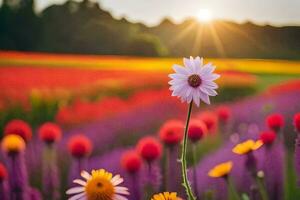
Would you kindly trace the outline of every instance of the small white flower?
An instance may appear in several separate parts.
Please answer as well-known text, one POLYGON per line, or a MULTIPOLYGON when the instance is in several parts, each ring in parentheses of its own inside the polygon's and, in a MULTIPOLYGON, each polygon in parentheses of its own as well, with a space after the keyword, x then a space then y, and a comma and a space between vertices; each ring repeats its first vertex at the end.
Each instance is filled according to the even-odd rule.
POLYGON ((129 194, 127 187, 118 186, 123 182, 123 178, 118 175, 113 176, 112 174, 102 169, 98 170, 92 170, 91 174, 85 171, 82 171, 81 175, 84 180, 80 179, 75 179, 73 182, 79 185, 68 190, 65 194, 74 195, 68 199, 71 200, 100 200, 98 199, 105 200, 129 200, 124 196, 129 194))
POLYGON ((217 92, 214 90, 218 88, 218 86, 214 81, 220 77, 220 75, 214 73, 215 67, 210 63, 203 65, 203 58, 197 57, 196 58, 190 57, 190 59, 185 58, 183 59, 184 67, 179 65, 173 65, 173 68, 176 73, 170 74, 169 77, 173 80, 169 81, 170 86, 171 84, 170 90, 172 90, 172 96, 176 96, 182 100, 180 101, 190 103, 192 100, 198 107, 200 104, 200 99, 207 104, 210 104, 209 96, 216 96, 217 92))

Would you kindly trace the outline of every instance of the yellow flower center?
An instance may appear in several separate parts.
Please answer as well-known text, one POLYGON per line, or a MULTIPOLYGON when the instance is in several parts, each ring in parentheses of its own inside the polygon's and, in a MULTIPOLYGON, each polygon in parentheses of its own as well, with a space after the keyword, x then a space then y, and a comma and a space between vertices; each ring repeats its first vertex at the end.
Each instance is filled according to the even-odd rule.
POLYGON ((188 77, 188 83, 190 86, 195 88, 201 85, 202 81, 199 75, 195 74, 192 74, 192 75, 188 77))
POLYGON ((165 192, 163 193, 156 194, 150 199, 153 200, 178 200, 181 199, 177 197, 177 193, 175 192, 165 192))
POLYGON ((111 181, 105 178, 101 177, 92 177, 87 183, 86 188, 85 186, 85 191, 87 195, 87 200, 112 200, 112 198, 114 194, 114 187, 111 182, 111 181))

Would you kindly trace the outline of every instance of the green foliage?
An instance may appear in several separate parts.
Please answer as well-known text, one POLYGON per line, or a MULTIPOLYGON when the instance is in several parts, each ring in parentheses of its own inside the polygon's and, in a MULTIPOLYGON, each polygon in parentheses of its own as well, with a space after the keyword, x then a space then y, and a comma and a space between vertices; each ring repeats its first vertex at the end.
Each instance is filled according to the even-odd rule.
POLYGON ((141 55, 145 54, 149 56, 155 56, 159 55, 163 56, 167 55, 167 49, 163 46, 161 44, 158 38, 153 35, 147 34, 139 34, 138 36, 131 41, 129 47, 129 52, 127 53, 134 55, 141 55))
POLYGON ((254 94, 257 92, 257 88, 256 85, 246 86, 230 85, 232 86, 224 86, 218 89, 218 93, 220 94, 213 99, 217 102, 225 102, 237 100, 244 97, 253 95, 254 94))
POLYGON ((2 136, 4 128, 7 123, 8 122, 13 119, 21 119, 29 123, 33 128, 34 129, 44 122, 50 121, 54 121, 54 119, 58 109, 58 101, 40 100, 42 99, 31 99, 30 105, 30 109, 24 108, 24 106, 18 105, 14 105, 10 106, 6 109, 0 112, 0 139, 2 136))
POLYGON ((300 199, 300 191, 298 186, 297 185, 297 177, 295 169, 294 159, 293 157, 294 153, 295 152, 291 152, 287 151, 285 161, 286 164, 285 169, 285 199, 290 200, 300 199))

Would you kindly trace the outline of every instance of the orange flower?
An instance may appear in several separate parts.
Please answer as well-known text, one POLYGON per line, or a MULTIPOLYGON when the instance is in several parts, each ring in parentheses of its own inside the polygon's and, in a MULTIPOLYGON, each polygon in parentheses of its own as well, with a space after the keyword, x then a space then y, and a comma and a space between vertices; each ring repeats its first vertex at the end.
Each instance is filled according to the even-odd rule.
POLYGON ((8 153, 18 153, 25 150, 26 144, 25 146, 25 142, 21 136, 13 134, 8 134, 10 135, 5 136, 2 141, 1 145, 3 150, 4 151, 8 153))
POLYGON ((226 162, 225 162, 215 166, 214 168, 209 171, 208 175, 211 177, 216 178, 223 177, 227 175, 231 172, 233 165, 234 164, 230 161, 226 162))
POLYGON ((244 142, 236 145, 232 150, 234 153, 239 154, 241 155, 246 154, 255 150, 259 149, 263 144, 264 143, 260 140, 255 141, 253 140, 248 140, 244 142))

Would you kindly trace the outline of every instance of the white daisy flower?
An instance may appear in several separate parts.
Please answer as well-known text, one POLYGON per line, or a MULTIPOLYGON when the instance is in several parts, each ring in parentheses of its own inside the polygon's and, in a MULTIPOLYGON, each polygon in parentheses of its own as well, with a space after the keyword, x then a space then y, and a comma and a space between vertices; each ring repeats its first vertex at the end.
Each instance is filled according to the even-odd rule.
POLYGON ((128 200, 124 195, 129 195, 128 188, 120 186, 117 186, 123 182, 123 178, 118 175, 113 176, 112 174, 102 169, 99 170, 92 170, 92 172, 90 175, 88 172, 84 171, 81 172, 81 176, 86 180, 79 179, 75 179, 73 182, 81 186, 74 187, 66 191, 67 195, 74 195, 68 199, 70 200, 128 200))
POLYGON ((210 63, 203 65, 203 58, 197 57, 196 58, 190 57, 190 59, 185 58, 183 59, 184 67, 179 65, 173 65, 173 68, 176 73, 170 74, 169 77, 173 80, 169 81, 170 86, 171 84, 170 90, 172 90, 172 96, 176 96, 182 100, 180 101, 190 103, 192 100, 198 107, 200 104, 200 99, 207 104, 210 104, 209 96, 216 96, 218 93, 214 90, 218 88, 218 86, 214 81, 220 77, 220 75, 214 73, 215 67, 210 63))

